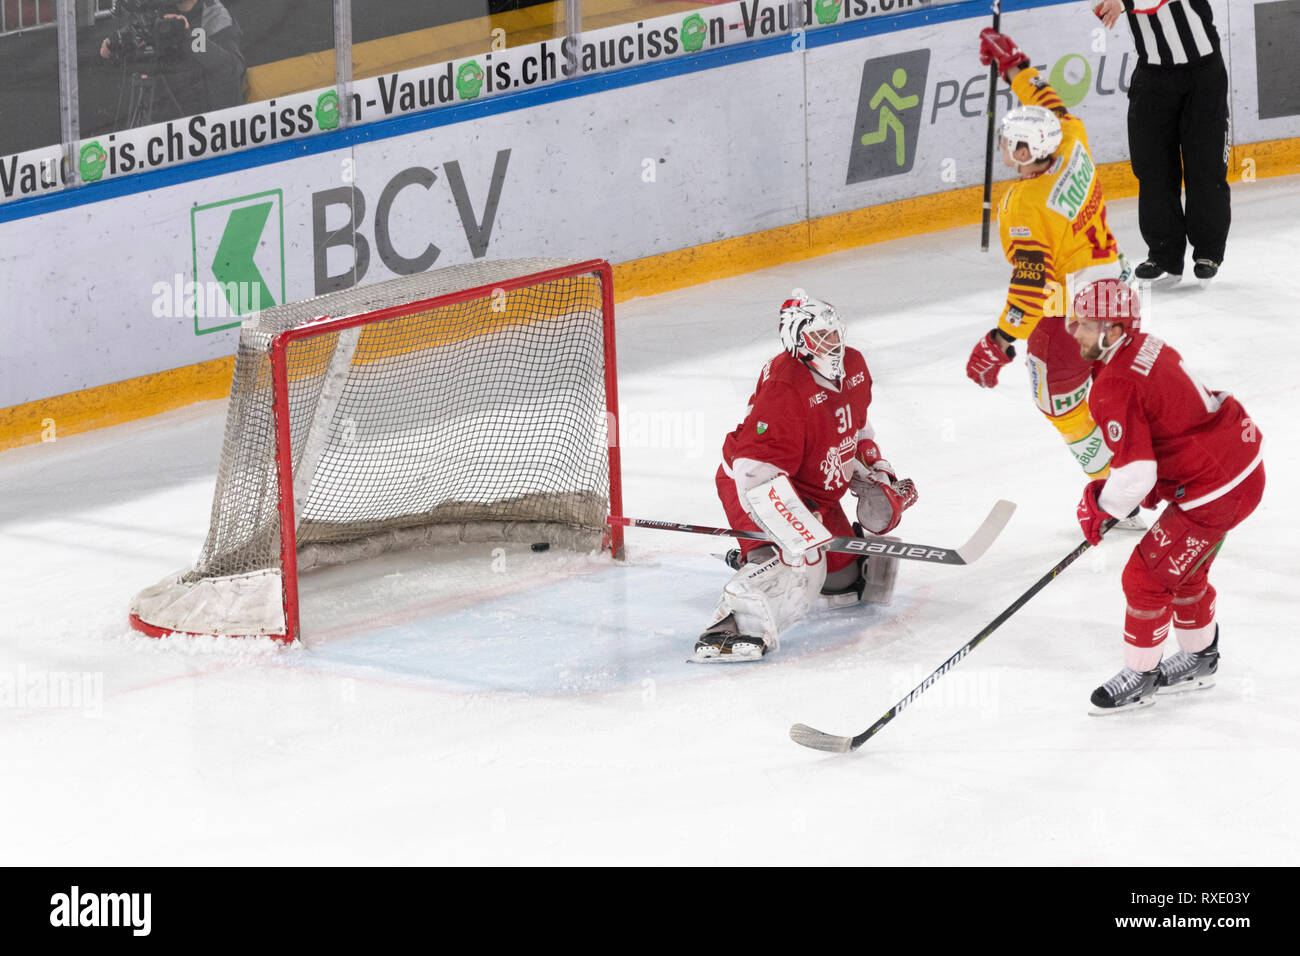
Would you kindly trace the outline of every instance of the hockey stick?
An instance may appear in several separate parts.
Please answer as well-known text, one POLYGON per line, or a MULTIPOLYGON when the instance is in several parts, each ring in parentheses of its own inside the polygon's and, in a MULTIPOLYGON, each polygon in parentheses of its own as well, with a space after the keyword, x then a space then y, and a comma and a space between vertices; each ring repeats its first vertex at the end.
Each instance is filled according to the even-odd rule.
MULTIPOLYGON (((971 538, 958 548, 946 548, 903 542, 876 537, 836 536, 822 548, 828 552, 866 555, 882 554, 901 559, 953 565, 968 565, 981 557, 1005 527, 1016 507, 1014 503, 1006 500, 999 500, 971 538)), ((770 541, 767 535, 757 532, 610 515, 606 520, 612 526, 637 527, 765 541, 770 541)))
MULTIPOLYGON (((995 60, 990 67, 989 92, 986 115, 987 119, 986 156, 983 192, 981 251, 987 252, 989 248, 991 219, 991 201, 993 166, 993 156, 998 68, 995 60)), ((1000 14, 1001 0, 993 0, 992 4, 993 18, 992 27, 994 31, 1000 31, 1000 14)))
MULTIPOLYGON (((870 727, 858 735, 851 737, 831 735, 800 723, 793 725, 788 733, 794 742, 813 749, 836 753, 841 753, 855 750, 882 729, 948 671, 954 667, 995 630, 1092 546, 1085 540, 1058 563, 997 617, 870 727)), ((1116 523, 1116 519, 1109 519, 1103 527, 1103 533, 1116 523)))

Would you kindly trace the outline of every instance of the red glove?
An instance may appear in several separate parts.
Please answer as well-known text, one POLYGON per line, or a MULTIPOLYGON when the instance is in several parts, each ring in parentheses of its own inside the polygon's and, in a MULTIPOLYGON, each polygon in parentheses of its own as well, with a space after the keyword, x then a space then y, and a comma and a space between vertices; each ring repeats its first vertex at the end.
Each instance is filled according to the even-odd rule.
POLYGON ((1015 357, 1015 346, 1010 346, 1007 351, 1003 351, 997 330, 992 330, 978 342, 972 351, 967 365, 966 372, 969 378, 981 387, 992 388, 996 386, 1000 369, 1015 357))
POLYGON ((1102 479, 1096 479, 1085 486, 1083 494, 1077 507, 1077 518, 1089 545, 1098 545, 1102 539, 1103 526, 1112 516, 1102 509, 1098 502, 1098 497, 1106 482, 1102 479))
POLYGON ((873 440, 865 439, 857 443, 850 487, 859 500, 857 512, 859 523, 872 534, 886 534, 898 525, 904 511, 916 503, 918 495, 912 479, 898 480, 891 464, 881 457, 879 448, 873 440))
POLYGON ((1018 67, 1023 68, 1029 66, 1030 62, 1027 56, 1022 52, 1011 38, 990 28, 986 28, 980 31, 980 62, 986 66, 996 61, 998 70, 1004 81, 1008 81, 1007 74, 1010 69, 1018 67))
POLYGON ((868 474, 875 469, 887 473, 891 481, 896 480, 896 474, 891 464, 883 458, 876 442, 870 439, 862 439, 857 444, 854 458, 864 466, 868 474))

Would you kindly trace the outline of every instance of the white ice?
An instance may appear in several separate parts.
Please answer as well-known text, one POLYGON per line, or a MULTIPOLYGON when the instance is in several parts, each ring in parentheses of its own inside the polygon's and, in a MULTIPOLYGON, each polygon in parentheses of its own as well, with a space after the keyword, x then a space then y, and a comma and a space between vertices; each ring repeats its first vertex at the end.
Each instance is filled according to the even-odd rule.
MULTIPOLYGON (((910 540, 957 545, 999 497, 1020 508, 989 554, 969 569, 905 564, 893 606, 824 613, 788 633, 779 652, 758 663, 711 667, 685 663, 729 571, 714 557, 726 540, 634 529, 625 565, 586 555, 468 548, 451 555, 406 554, 304 576, 305 645, 138 637, 124 623, 129 596, 196 558, 206 527, 226 405, 219 402, 0 455, 0 815, 7 821, 3 860, 11 864, 657 863, 662 864, 1297 864, 1300 856, 1293 809, 1300 772, 1297 647, 1297 306, 1293 267, 1300 240, 1300 180, 1288 178, 1235 186, 1228 260, 1208 291, 1189 281, 1157 298, 1146 326, 1180 350, 1206 383, 1239 396, 1264 432, 1268 490, 1261 509, 1229 538, 1215 568, 1223 659, 1218 686, 1127 716, 1089 717, 1087 695, 1121 666, 1121 569, 1135 538, 1109 540, 1058 578, 858 753, 830 756, 796 747, 786 735, 794 721, 845 734, 863 730, 1079 543, 1074 507, 1083 479, 1056 434, 1031 405, 1022 365, 1008 366, 996 391, 979 391, 963 374, 968 351, 999 310, 1009 268, 997 252, 979 253, 976 228, 962 228, 771 268, 622 305, 617 320, 627 514, 720 525, 713 483, 720 441, 740 417, 762 362, 776 352, 776 306, 795 285, 838 304, 876 379, 871 416, 886 454, 921 492, 900 530, 910 540), (81 699, 53 696, 59 677, 83 679, 81 699)), ((1133 200, 1112 203, 1110 218, 1131 255, 1142 256, 1133 200)))

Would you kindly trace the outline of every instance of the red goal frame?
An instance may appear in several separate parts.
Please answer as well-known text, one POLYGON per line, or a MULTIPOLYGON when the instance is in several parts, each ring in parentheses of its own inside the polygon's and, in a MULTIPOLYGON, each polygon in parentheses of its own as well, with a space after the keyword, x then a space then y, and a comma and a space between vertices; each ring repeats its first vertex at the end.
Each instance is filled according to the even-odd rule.
MULTIPOLYGON (((620 516, 623 510, 618 425, 617 358, 614 328, 613 268, 606 260, 592 259, 353 316, 334 318, 325 316, 277 334, 270 343, 272 402, 276 447, 275 457, 280 528, 280 555, 285 624, 285 633, 268 636, 288 644, 300 638, 296 517, 294 513, 294 485, 289 406, 288 349, 295 341, 330 334, 409 314, 441 308, 570 277, 595 274, 601 281, 605 392, 609 478, 609 507, 611 515, 620 516)), ((603 532, 603 544, 618 561, 624 557, 623 527, 607 525, 603 532)), ((177 632, 145 622, 134 614, 130 616, 131 627, 149 636, 164 637, 177 632)))

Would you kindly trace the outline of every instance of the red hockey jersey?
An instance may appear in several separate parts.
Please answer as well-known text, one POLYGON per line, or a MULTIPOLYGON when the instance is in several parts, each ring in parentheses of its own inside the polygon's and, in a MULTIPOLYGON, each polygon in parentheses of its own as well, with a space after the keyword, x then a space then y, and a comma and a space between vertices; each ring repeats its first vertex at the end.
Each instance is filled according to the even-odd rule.
POLYGON ((1094 420, 1100 425, 1113 455, 1111 466, 1114 470, 1135 461, 1155 461, 1157 467, 1156 494, 1163 501, 1171 501, 1188 510, 1206 503, 1228 491, 1247 476, 1259 459, 1262 437, 1240 402, 1227 393, 1210 391, 1186 369, 1181 354, 1155 336, 1140 333, 1124 344, 1096 375, 1088 399, 1094 420))
POLYGON ((787 473, 798 495, 815 509, 825 503, 838 502, 848 488, 843 466, 853 460, 859 433, 866 424, 872 382, 862 353, 846 346, 844 364, 845 374, 840 391, 820 385, 805 364, 783 352, 764 365, 743 422, 723 442, 723 458, 729 472, 737 457, 766 462, 787 473))

